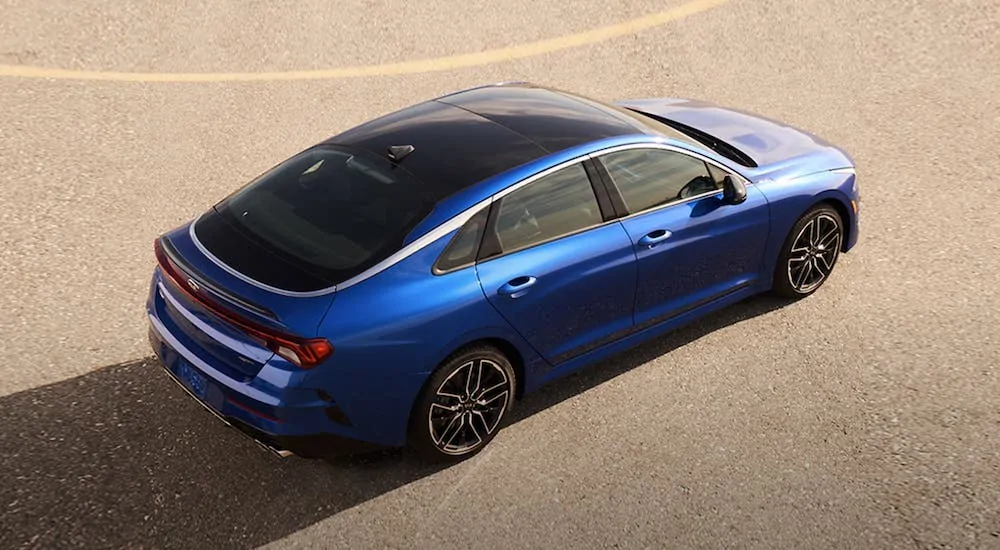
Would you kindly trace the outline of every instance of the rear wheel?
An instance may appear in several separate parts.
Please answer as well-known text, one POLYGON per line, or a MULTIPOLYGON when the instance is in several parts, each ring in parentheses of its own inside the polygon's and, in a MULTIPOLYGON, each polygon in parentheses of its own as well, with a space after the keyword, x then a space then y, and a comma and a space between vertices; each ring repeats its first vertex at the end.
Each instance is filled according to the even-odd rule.
POLYGON ((775 294, 790 298, 801 298, 811 295, 823 285, 832 273, 840 254, 844 233, 843 222, 838 212, 829 205, 819 205, 809 211, 799 219, 787 237, 775 268, 773 287, 775 294))
POLYGON ((515 373, 509 360, 497 349, 487 346, 475 346, 457 353, 443 363, 431 377, 419 397, 410 419, 409 445, 424 458, 436 461, 459 461, 477 454, 494 438, 508 416, 514 401, 515 373))

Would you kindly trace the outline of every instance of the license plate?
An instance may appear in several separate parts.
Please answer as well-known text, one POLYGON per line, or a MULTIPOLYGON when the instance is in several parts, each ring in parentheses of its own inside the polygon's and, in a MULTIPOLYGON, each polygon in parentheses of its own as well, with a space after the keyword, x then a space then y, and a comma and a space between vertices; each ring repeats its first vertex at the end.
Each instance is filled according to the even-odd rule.
POLYGON ((207 391, 207 385, 206 378, 182 360, 178 365, 176 374, 182 383, 198 398, 205 399, 207 391))

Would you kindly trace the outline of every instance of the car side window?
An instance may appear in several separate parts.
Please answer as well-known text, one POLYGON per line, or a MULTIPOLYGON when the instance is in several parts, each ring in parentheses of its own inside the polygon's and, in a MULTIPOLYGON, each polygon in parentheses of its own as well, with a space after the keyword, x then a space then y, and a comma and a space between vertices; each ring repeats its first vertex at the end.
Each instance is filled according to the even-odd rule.
POLYGON ((489 210, 488 207, 483 209, 470 218, 455 235, 437 261, 434 267, 435 272, 439 274, 471 265, 475 262, 476 256, 479 250, 481 240, 486 223, 489 210))
POLYGON ((602 155, 600 158, 621 194, 630 213, 634 213, 722 189, 721 179, 717 180, 709 171, 708 165, 702 160, 677 152, 658 149, 629 149, 602 155))
POLYGON ((511 252, 601 224, 603 219, 597 199, 586 171, 581 164, 577 163, 542 177, 509 194, 501 199, 495 225, 495 235, 503 252, 511 252))

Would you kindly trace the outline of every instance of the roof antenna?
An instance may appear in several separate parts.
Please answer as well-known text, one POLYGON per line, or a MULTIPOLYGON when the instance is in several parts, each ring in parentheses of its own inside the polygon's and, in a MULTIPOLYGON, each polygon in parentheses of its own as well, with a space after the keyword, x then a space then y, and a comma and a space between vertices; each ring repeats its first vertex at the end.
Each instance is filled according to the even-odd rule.
POLYGON ((416 149, 411 145, 395 145, 388 147, 388 158, 395 163, 401 162, 400 161, 416 149))

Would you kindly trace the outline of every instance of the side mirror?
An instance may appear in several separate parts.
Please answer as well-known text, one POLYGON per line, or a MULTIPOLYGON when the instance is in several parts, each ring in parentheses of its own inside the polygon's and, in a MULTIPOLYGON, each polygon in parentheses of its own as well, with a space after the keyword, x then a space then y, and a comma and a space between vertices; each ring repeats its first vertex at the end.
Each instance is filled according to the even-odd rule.
POLYGON ((745 186, 741 180, 727 175, 723 181, 723 199, 726 204, 739 204, 744 202, 747 198, 747 191, 745 186))

